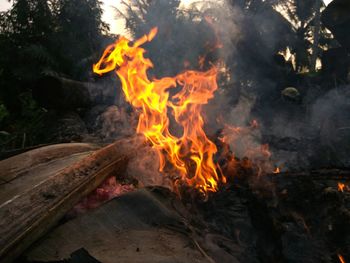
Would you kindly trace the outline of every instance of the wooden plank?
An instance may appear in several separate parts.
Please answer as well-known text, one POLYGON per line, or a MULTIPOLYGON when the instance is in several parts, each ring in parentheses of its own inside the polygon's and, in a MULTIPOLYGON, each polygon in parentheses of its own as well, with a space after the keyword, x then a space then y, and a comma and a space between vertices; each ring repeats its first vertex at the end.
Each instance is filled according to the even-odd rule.
POLYGON ((99 146, 93 144, 83 143, 65 143, 63 144, 57 144, 39 148, 15 156, 4 160, 0 162, 0 182, 8 182, 18 177, 23 175, 28 169, 43 163, 46 163, 59 158, 76 153, 78 153, 95 150, 99 148, 99 146))
POLYGON ((91 192, 109 176, 116 173, 122 173, 126 166, 128 160, 143 144, 143 140, 139 139, 123 139, 97 151, 53 176, 26 192, 20 194, 15 198, 0 206, 0 262, 11 262, 17 257, 35 241, 44 234, 60 220, 64 215, 68 211, 84 196, 91 192))
POLYGON ((79 161, 87 156, 93 152, 88 151, 87 152, 77 153, 65 156, 51 161, 36 165, 27 169, 22 171, 20 176, 16 176, 13 180, 9 181, 0 180, 0 207, 5 203, 14 198, 20 193, 25 192, 53 176, 54 176, 61 171, 79 161))

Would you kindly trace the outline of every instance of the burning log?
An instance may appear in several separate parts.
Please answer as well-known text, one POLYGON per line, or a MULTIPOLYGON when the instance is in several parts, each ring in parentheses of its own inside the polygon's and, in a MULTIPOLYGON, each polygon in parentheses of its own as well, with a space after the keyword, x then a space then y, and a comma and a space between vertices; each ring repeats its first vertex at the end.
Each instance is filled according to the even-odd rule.
POLYGON ((116 198, 89 213, 60 225, 24 254, 28 262, 66 262, 60 260, 73 253, 78 253, 77 248, 84 248, 98 262, 112 262, 117 257, 122 262, 139 262, 141 257, 143 262, 162 262, 166 261, 191 262, 197 261, 205 262, 322 262, 326 259, 332 258, 337 259, 341 254, 345 261, 349 254, 349 203, 350 193, 336 190, 338 175, 350 175, 347 170, 328 170, 324 169, 307 173, 282 173, 259 177, 251 175, 246 183, 239 181, 214 193, 210 193, 207 202, 182 196, 181 200, 167 190, 160 188, 139 189, 116 198), (193 243, 193 246, 184 245, 184 243, 193 243))
MULTIPOLYGON (((173 241, 177 231, 186 237, 186 243, 191 240, 198 251, 186 251, 185 260, 178 258, 174 261, 187 262, 191 252, 196 259, 199 251, 208 262, 322 262, 341 254, 347 260, 350 228, 349 194, 346 190, 347 171, 319 171, 308 173, 282 174, 279 168, 272 169, 271 156, 267 145, 250 144, 250 133, 259 125, 254 120, 248 128, 225 126, 222 133, 215 138, 219 143, 212 142, 205 133, 201 106, 208 103, 218 87, 216 82, 218 70, 216 66, 204 72, 190 70, 173 77, 165 77, 161 79, 148 79, 147 70, 153 66, 152 62, 143 56, 145 51, 141 45, 152 40, 158 31, 155 27, 151 32, 132 43, 125 38, 121 38, 107 48, 102 57, 94 66, 94 72, 101 75, 114 70, 120 78, 127 101, 140 112, 137 132, 143 134, 158 156, 157 162, 163 175, 171 180, 171 189, 181 195, 181 199, 169 192, 155 191, 142 189, 122 196, 118 194, 118 198, 104 204, 93 212, 59 226, 28 255, 35 260, 52 252, 44 261, 66 258, 67 253, 74 255, 77 248, 84 247, 104 262, 111 262, 116 258, 127 258, 126 262, 135 262, 135 252, 148 256, 145 262, 154 262, 161 247, 173 241), (183 131, 179 136, 170 132, 169 108, 173 110, 174 120, 183 131), (247 149, 239 149, 241 153, 237 155, 230 150, 230 142, 248 143, 247 149), (169 94, 169 89, 181 87, 175 95, 169 94), (166 227, 176 231, 167 232, 168 240, 163 234, 166 227), (67 238, 72 242, 65 247, 67 238), (160 240, 159 248, 153 245, 160 240)), ((87 192, 94 188, 116 167, 120 170, 132 148, 126 143, 126 147, 113 145, 101 150, 59 173, 30 190, 28 195, 11 200, 11 208, 5 203, 4 215, 1 245, 5 246, 0 255, 7 260, 13 258, 59 219, 63 212, 87 192), (19 224, 14 223, 15 216, 19 218, 19 224), (44 230, 38 226, 46 222, 44 230), (35 209, 31 208, 34 199, 35 209)), ((179 251, 168 246, 167 251, 184 252, 184 240, 177 239, 179 251)), ((288 90, 282 95, 292 98, 297 97, 296 90, 288 90)), ((141 175, 146 177, 147 166, 142 166, 141 175)), ((284 148, 288 144, 285 140, 277 143, 284 148)), ((158 262, 165 262, 168 258, 160 257, 158 262)))
MULTIPOLYGON (((0 204, 0 262, 10 262, 17 257, 35 241, 44 234, 52 227, 83 197, 95 189, 108 177, 112 174, 118 174, 123 172, 128 159, 142 143, 124 139, 116 142, 89 155, 77 162, 51 176, 49 176, 26 191, 18 192, 11 200, 6 200, 0 204)), ((11 167, 9 159, 6 164, 0 163, 3 167, 11 167)), ((23 169, 27 165, 22 165, 23 169)), ((23 177, 27 173, 22 173, 23 177)))
POLYGON ((112 105, 114 100, 113 96, 107 94, 106 89, 96 84, 71 80, 62 77, 50 76, 45 76, 38 80, 33 89, 33 98, 38 102, 40 106, 47 108, 70 110, 80 108, 87 108, 97 104, 112 105))

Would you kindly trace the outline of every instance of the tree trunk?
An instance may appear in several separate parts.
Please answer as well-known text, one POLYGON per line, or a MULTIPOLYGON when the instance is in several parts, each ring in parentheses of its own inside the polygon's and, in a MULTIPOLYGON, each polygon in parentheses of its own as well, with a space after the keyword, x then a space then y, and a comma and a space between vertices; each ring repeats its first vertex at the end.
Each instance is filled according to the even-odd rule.
POLYGON ((318 55, 318 48, 320 35, 321 21, 321 0, 316 0, 314 10, 315 10, 314 27, 313 38, 312 53, 310 66, 310 70, 313 72, 317 71, 316 70, 316 66, 318 55))
POLYGON ((101 104, 108 105, 113 105, 115 96, 113 90, 109 91, 106 87, 93 83, 77 81, 55 76, 45 76, 37 81, 37 82, 33 89, 33 97, 38 103, 41 106, 48 109, 52 109, 73 110, 79 108, 87 108, 92 106, 101 104))

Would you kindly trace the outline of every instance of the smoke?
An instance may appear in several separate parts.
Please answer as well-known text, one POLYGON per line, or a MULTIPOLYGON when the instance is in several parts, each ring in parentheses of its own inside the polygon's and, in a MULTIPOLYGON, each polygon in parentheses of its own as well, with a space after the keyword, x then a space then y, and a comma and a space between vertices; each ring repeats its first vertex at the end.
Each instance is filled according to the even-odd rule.
POLYGON ((348 155, 350 148, 350 115, 348 114, 350 111, 350 95, 349 86, 343 86, 338 88, 331 90, 323 96, 316 100, 316 101, 311 108, 311 127, 316 131, 319 138, 319 144, 318 149, 321 150, 319 154, 321 159, 320 162, 329 166, 344 167, 350 167, 350 159, 348 155))
MULTIPOLYGON (((180 1, 148 0, 146 9, 136 0, 126 8, 127 25, 134 40, 148 32, 152 28, 158 26, 158 33, 155 39, 146 45, 147 55, 153 61, 154 69, 150 73, 151 77, 175 76, 186 69, 205 70, 213 64, 219 65, 219 89, 209 104, 204 107, 207 134, 214 136, 227 125, 234 127, 249 127, 254 119, 258 121, 258 128, 246 133, 240 140, 234 139, 230 144, 238 157, 243 157, 247 152, 247 145, 255 149, 264 144, 269 144, 272 152, 272 161, 283 170, 297 170, 328 166, 350 166, 349 159, 346 155, 350 128, 350 122, 345 114, 349 109, 349 95, 344 87, 327 93, 317 91, 320 87, 307 85, 292 73, 292 65, 285 62, 279 52, 295 41, 295 35, 281 15, 263 1, 256 1, 256 6, 250 7, 238 3, 243 1, 199 1, 185 8, 180 8, 180 1), (300 98, 293 100, 286 98, 281 91, 288 87, 294 87, 300 91, 300 98), (198 62, 204 55, 206 63, 201 66, 198 62), (242 147, 242 141, 246 146, 242 147)), ((161 183, 162 178, 157 171, 158 157, 152 152, 141 153, 128 171, 135 177, 140 173, 149 172, 151 180, 144 185, 161 183)), ((103 125, 103 132, 114 134, 113 125, 107 119, 112 120, 107 113, 102 118, 106 118, 103 125)), ((125 125, 129 122, 125 118, 118 127, 133 127, 136 125, 125 125)))
POLYGON ((144 187, 147 186, 160 186, 166 187, 172 190, 173 189, 172 185, 172 181, 159 171, 159 158, 158 154, 156 150, 150 147, 144 147, 137 152, 135 156, 129 161, 127 171, 127 176, 130 178, 136 179, 139 184, 144 187))
MULTIPOLYGON (((241 28, 244 23, 243 10, 234 7, 227 1, 198 1, 185 9, 180 8, 180 1, 175 1, 154 0, 145 5, 139 1, 133 1, 127 6, 126 23, 135 39, 149 32, 155 25, 158 29, 158 33, 151 43, 144 45, 148 55, 153 62, 154 68, 150 74, 158 78, 165 76, 175 76, 186 69, 205 70, 215 65, 219 68, 220 73, 218 81, 220 82, 220 90, 216 92, 215 97, 205 108, 206 122, 206 129, 208 134, 213 135, 226 125, 248 127, 252 119, 252 111, 256 102, 256 96, 253 91, 253 82, 246 82, 246 86, 238 85, 239 82, 230 77, 234 76, 235 64, 232 63, 238 55, 236 48, 242 39, 241 28), (198 62, 204 57, 205 64, 198 62)), ((249 133, 241 134, 242 140, 234 139, 230 141, 231 148, 235 149, 237 156, 242 157, 249 152, 248 148, 257 149, 261 144, 261 135, 257 129, 249 133)), ((140 155, 135 164, 129 165, 137 170, 129 172, 137 176, 139 170, 151 171, 150 178, 158 183, 159 179, 155 167, 145 167, 158 162, 154 154, 149 153, 140 155)), ((146 182, 150 184, 155 182, 146 182)))
POLYGON ((187 8, 182 8, 179 0, 150 0, 146 6, 141 3, 144 1, 132 1, 127 7, 127 12, 125 15, 127 18, 126 24, 129 28, 130 34, 136 39, 149 32, 151 28, 158 27, 158 33, 155 39, 150 43, 144 46, 148 55, 154 63, 155 68, 153 73, 158 78, 165 76, 174 76, 180 73, 187 67, 187 69, 199 69, 198 61, 201 56, 206 56, 206 60, 207 66, 220 58, 223 59, 233 52, 234 43, 239 36, 236 22, 239 18, 239 13, 235 12, 226 1, 197 1, 187 8), (222 48, 219 52, 215 45, 221 44, 222 48))

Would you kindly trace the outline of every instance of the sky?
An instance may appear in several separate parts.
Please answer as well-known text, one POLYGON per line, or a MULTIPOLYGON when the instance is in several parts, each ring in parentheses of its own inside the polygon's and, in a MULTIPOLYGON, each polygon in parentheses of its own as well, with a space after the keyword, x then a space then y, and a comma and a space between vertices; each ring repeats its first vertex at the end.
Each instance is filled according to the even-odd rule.
MULTIPOLYGON (((115 12, 113 7, 120 8, 121 4, 120 5, 121 0, 102 0, 102 1, 104 5, 104 11, 103 18, 110 26, 110 31, 113 33, 117 33, 121 34, 125 33, 123 20, 115 18, 115 12)), ((2 11, 6 10, 10 7, 12 3, 7 0, 0 0, 0 11, 2 11)), ((182 5, 186 5, 198 0, 182 0, 182 5)), ((323 0, 327 6, 330 2, 333 0, 323 0)))
POLYGON ((102 0, 104 7, 103 20, 107 22, 110 26, 110 30, 112 33, 116 33, 125 34, 124 29, 124 23, 122 19, 116 19, 116 16, 114 8, 120 8, 121 4, 120 5, 121 0, 102 0))

